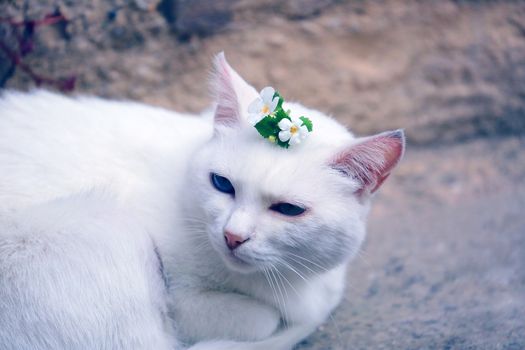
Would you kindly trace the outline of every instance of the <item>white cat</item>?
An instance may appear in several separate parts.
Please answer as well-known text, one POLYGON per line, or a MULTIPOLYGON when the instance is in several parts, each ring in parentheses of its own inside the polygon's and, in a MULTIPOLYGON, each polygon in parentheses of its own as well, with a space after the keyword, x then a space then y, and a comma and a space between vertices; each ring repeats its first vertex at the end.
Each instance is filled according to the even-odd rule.
POLYGON ((284 150, 260 136, 247 121, 248 106, 259 94, 235 72, 220 53, 215 60, 216 105, 213 115, 188 116, 134 103, 80 97, 73 99, 39 90, 28 94, 5 92, 0 101, 0 349, 180 349, 190 345, 192 350, 217 349, 290 349, 325 320, 343 297, 346 265, 359 248, 365 236, 365 221, 369 208, 370 199, 404 154, 404 135, 400 130, 357 139, 337 122, 315 111, 294 103, 284 103, 293 116, 306 116, 313 121, 313 132, 300 144, 284 150))

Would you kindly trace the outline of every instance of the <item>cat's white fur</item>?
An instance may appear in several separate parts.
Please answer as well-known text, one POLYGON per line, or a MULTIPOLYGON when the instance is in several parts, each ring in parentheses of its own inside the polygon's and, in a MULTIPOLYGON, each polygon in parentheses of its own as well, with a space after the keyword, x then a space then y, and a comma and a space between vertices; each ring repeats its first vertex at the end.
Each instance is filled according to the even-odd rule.
POLYGON ((0 98, 0 349, 177 349, 193 344, 191 350, 226 349, 290 349, 323 322, 343 297, 346 266, 363 241, 370 196, 402 157, 405 139, 399 130, 359 140, 334 120, 293 102, 284 106, 295 114, 309 116, 315 129, 302 145, 284 150, 263 139, 246 121, 247 106, 258 94, 218 55, 215 64, 215 89, 217 101, 214 115, 189 116, 139 104, 82 97, 74 99, 43 91, 28 93, 6 92, 0 98), (301 217, 286 217, 267 209, 277 201, 293 202, 309 208, 301 217), (234 197, 214 189, 209 178, 211 171, 229 178, 237 190, 234 197), (231 253, 224 240, 225 229, 250 239, 231 253))

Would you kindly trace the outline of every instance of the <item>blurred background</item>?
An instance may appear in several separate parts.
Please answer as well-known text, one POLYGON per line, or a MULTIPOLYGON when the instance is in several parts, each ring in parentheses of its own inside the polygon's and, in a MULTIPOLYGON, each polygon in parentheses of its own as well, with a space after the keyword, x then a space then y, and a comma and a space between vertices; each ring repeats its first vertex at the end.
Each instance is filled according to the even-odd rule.
POLYGON ((136 100, 185 112, 198 112, 211 104, 207 84, 212 56, 224 50, 232 66, 257 89, 272 84, 287 98, 333 115, 360 136, 395 128, 405 128, 409 140, 405 159, 380 192, 371 215, 368 240, 349 271, 349 287, 342 305, 322 328, 298 347, 304 349, 525 349, 525 1, 457 1, 233 0, 0 0, 0 88, 25 90, 38 86, 70 93, 85 93, 112 98, 136 100))

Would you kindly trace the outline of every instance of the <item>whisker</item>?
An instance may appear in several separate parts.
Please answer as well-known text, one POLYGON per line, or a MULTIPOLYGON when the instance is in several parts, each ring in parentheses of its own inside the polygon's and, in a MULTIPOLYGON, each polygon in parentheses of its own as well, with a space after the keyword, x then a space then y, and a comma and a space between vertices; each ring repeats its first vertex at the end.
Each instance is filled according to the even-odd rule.
POLYGON ((311 264, 320 268, 326 272, 330 271, 325 267, 317 263, 302 256, 289 252, 287 253, 289 254, 305 261, 311 264))
POLYGON ((272 269, 276 272, 275 276, 279 278, 280 283, 279 284, 281 285, 285 295, 283 295, 283 291, 282 293, 280 286, 279 288, 282 297, 284 310, 283 309, 284 317, 285 321, 284 319, 285 328, 289 327, 288 321, 289 319, 288 315, 288 311, 286 307, 286 301, 289 297, 288 298, 288 293, 280 276, 279 276, 277 268, 272 266, 272 269), (285 297, 286 294, 286 299, 285 297))
POLYGON ((370 266, 372 265, 370 261, 369 260, 369 254, 363 250, 361 249, 360 249, 355 253, 355 257, 360 260, 367 265, 370 266))
MULTIPOLYGON (((276 295, 277 295, 279 307, 281 314, 285 314, 286 309, 285 311, 284 298, 282 292, 276 278, 274 273, 273 272, 273 268, 271 265, 269 271, 270 272, 270 276, 271 276, 274 282, 276 287, 277 287, 276 291, 276 295), (277 293, 277 289, 279 292, 280 293, 278 295, 277 293), (279 298, 279 295, 281 296, 282 299, 279 298)), ((287 320, 284 320, 286 326, 286 324, 287 320)))
MULTIPOLYGON (((279 304, 277 300, 275 288, 271 279, 269 273, 268 269, 265 267, 263 268, 265 277, 270 287, 272 292, 272 296, 276 305, 278 305, 279 304)), ((276 307, 280 308, 279 306, 276 307)))
POLYGON ((307 283, 310 283, 310 281, 309 281, 300 273, 289 264, 286 262, 282 260, 279 262, 284 266, 292 271, 296 274, 307 283))
POLYGON ((301 262, 297 260, 292 257, 289 256, 288 258, 292 260, 294 262, 298 264, 299 264, 307 269, 311 272, 315 274, 317 272, 315 271, 301 262))
POLYGON ((291 282, 287 279, 285 275, 283 274, 276 268, 276 271, 288 284, 297 295, 300 299, 301 297, 301 296, 291 282))

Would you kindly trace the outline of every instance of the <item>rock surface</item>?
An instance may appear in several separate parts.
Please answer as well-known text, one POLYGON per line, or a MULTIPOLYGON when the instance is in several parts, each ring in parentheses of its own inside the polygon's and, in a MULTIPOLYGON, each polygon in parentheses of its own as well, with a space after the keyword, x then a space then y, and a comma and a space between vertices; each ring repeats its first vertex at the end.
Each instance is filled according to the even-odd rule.
MULTIPOLYGON (((260 87, 271 84, 279 88, 286 97, 331 113, 362 135, 400 126, 406 128, 411 143, 420 144, 457 142, 480 136, 517 135, 525 132, 525 4, 521 2, 392 2, 384 5, 374 2, 289 0, 285 1, 222 0, 218 1, 153 0, 86 1, 45 0, 30 4, 24 18, 23 1, 3 2, 0 12, 14 19, 41 19, 47 14, 62 13, 68 22, 34 28, 34 51, 24 57, 24 62, 53 77, 77 76, 77 91, 112 97, 136 99, 184 111, 198 111, 210 104, 206 88, 210 58, 223 49, 232 63, 249 81, 260 87)), ((5 83, 8 88, 26 88, 33 85, 27 75, 17 68, 13 77, 5 83)), ((4 21, 0 26, 0 39, 15 47, 12 30, 4 21)), ((0 73, 4 74, 9 65, 5 55, 0 54, 0 73)))

